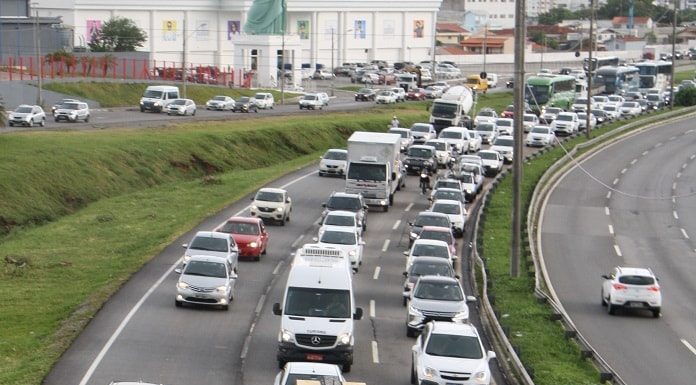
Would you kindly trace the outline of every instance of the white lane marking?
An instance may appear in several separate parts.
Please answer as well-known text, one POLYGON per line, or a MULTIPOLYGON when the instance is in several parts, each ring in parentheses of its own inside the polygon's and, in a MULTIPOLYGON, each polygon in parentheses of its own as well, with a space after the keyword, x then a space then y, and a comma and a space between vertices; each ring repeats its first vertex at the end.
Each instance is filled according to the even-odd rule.
POLYGON ((272 273, 272 275, 276 275, 278 274, 280 269, 284 262, 282 261, 283 260, 279 261, 272 273))
POLYGON ((617 255, 617 256, 622 257, 622 254, 620 249, 618 245, 615 244, 614 247, 615 251, 617 255))
POLYGON ((683 235, 686 239, 689 239, 689 237, 687 233, 684 228, 681 228, 681 231, 683 235))
POLYGON ((382 252, 386 252, 389 246, 390 242, 389 238, 388 240, 387 238, 384 242, 382 249, 382 252))
POLYGON ((672 203, 676 204, 676 198, 674 197, 672 197, 672 203))
MULTIPOLYGON (((99 352, 85 373, 78 385, 86 385, 96 369, 120 334, 125 328, 131 319, 143 304, 149 297, 174 270, 181 262, 180 258, 166 271, 162 275, 135 304, 127 314, 99 352)), ((299 177, 280 187, 285 188, 310 176, 318 172, 316 170, 299 177)), ((232 215, 237 217, 250 208, 249 204, 237 212, 232 215)), ((248 340, 244 345, 248 351, 248 340)), ((244 357, 247 352, 243 350, 244 357)), ((223 221, 220 226, 227 221, 223 221)))
POLYGON ((414 203, 412 202, 413 203, 409 203, 404 210, 406 212, 411 211, 409 210, 413 207, 414 203))
POLYGON ((648 154, 650 152, 646 150, 647 151, 642 152, 643 157, 644 156, 648 154))
POLYGON ((240 356, 241 359, 245 359, 248 352, 249 347, 251 339, 251 335, 248 335, 246 336, 241 355, 240 356))
POLYGON ((696 355, 696 348, 695 348, 686 340, 685 339, 681 339, 681 341, 686 347, 688 349, 695 355, 696 355))
POLYGON ((678 172, 676 175, 676 177, 677 179, 681 177, 681 172, 678 172))
POLYGON ((394 225, 392 229, 393 230, 399 229, 397 228, 400 226, 401 222, 401 220, 397 220, 394 225))
POLYGON ((379 278, 379 273, 380 275, 381 268, 380 266, 376 266, 375 269, 373 276, 373 279, 376 280, 379 278))
POLYGON ((608 225, 609 233, 612 235, 614 235, 614 229, 612 225, 610 225, 612 224, 608 225))
POLYGON ((608 191, 606 197, 606 199, 610 199, 612 195, 612 191, 608 191))
POLYGON ((676 182, 673 182, 672 187, 673 190, 676 190, 677 184, 676 182))
POLYGON ((673 215, 674 219, 679 219, 677 211, 675 211, 677 210, 673 211, 673 215))
POLYGON ((380 363, 379 359, 378 346, 377 342, 376 341, 372 341, 371 343, 372 353, 372 357, 373 363, 380 363))
POLYGON ((625 174, 627 172, 627 168, 625 168, 621 170, 621 174, 625 174))
POLYGON ((688 165, 689 164, 685 163, 681 166, 682 169, 686 169, 688 165))
POLYGON ((691 133, 695 131, 694 129, 689 129, 691 130, 688 130, 684 133, 687 134, 691 133))
POLYGON ((632 165, 634 165, 638 160, 639 159, 634 159, 629 163, 632 165))
POLYGON ((376 315, 375 308, 375 300, 370 300, 369 307, 369 313, 371 318, 375 318, 375 313, 376 315))
MULTIPOLYGON (((266 299, 266 295, 264 293, 259 299, 259 300, 255 309, 255 314, 261 313, 260 312, 264 304, 266 299)), ((251 330, 250 333, 251 335, 251 330)))
POLYGON ((696 154, 692 154, 690 157, 690 160, 692 160, 696 159, 696 154))
POLYGON ((663 144, 662 142, 658 142, 654 147, 656 148, 662 146, 663 144))
POLYGON ((608 217, 610 214, 610 212, 608 207, 605 207, 605 213, 608 217))
POLYGON ((671 141, 672 141, 676 139, 676 136, 673 136, 668 139, 671 141))
POLYGON ((296 248, 298 243, 303 239, 304 235, 305 234, 300 234, 293 242, 291 245, 291 248, 296 248))
POLYGON ((614 185, 618 184, 619 180, 619 178, 615 178, 614 182, 613 180, 613 185, 614 185))

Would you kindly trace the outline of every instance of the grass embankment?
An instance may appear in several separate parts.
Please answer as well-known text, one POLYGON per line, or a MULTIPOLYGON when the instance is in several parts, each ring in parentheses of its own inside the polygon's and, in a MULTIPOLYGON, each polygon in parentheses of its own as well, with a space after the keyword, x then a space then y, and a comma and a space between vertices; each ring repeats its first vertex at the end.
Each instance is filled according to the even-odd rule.
MULTIPOLYGON (((44 85, 45 89, 80 98, 92 100, 99 102, 101 107, 121 107, 128 106, 136 108, 146 87, 157 83, 82 82, 69 82, 65 83, 51 82, 44 85)), ((252 96, 261 90, 254 90, 239 88, 229 88, 188 84, 187 89, 187 97, 193 100, 199 105, 203 105, 214 96, 219 95, 229 96, 236 100, 239 96, 252 96)), ((280 93, 275 90, 263 90, 273 94, 276 100, 280 100, 280 93)), ((286 97, 297 94, 286 93, 286 97)), ((181 88, 181 84, 173 84, 181 88)))
MULTIPOLYGON (((503 179, 491 196, 489 203, 485 208, 486 218, 482 225, 481 254, 486 262, 492 286, 489 290, 495 297, 494 307, 501 316, 499 322, 509 330, 508 337, 511 343, 520 349, 520 358, 526 367, 530 369, 537 385, 572 385, 599 384, 599 374, 591 362, 580 358, 580 350, 575 341, 564 339, 564 329, 560 323, 551 319, 552 310, 549 305, 539 303, 533 294, 534 288, 534 277, 528 274, 527 268, 528 264, 523 260, 521 264, 521 277, 512 279, 509 274, 510 268, 512 213, 512 175, 503 179)), ((562 148, 557 147, 524 165, 521 193, 521 197, 526 213, 534 188, 545 171, 565 154, 562 148)), ((627 122, 617 122, 593 131, 593 138, 611 130, 627 122)), ((584 136, 564 142, 563 146, 570 151, 576 145, 586 140, 584 136)), ((524 250, 524 256, 531 264, 531 256, 524 250)))
MULTIPOLYGON (((345 146, 345 140, 353 130, 385 130, 393 112, 378 110, 359 114, 340 113, 315 116, 265 118, 250 122, 181 125, 167 129, 131 130, 91 133, 84 132, 7 134, 0 137, 0 211, 7 221, 22 225, 0 239, 0 256, 4 259, 0 276, 0 368, 0 383, 6 385, 39 384, 55 361, 109 296, 134 272, 171 241, 207 216, 281 175, 315 160, 325 148, 345 146), (36 227, 26 226, 38 222, 51 222, 36 227)), ((408 124, 428 118, 422 105, 416 110, 399 111, 400 119, 408 124)))

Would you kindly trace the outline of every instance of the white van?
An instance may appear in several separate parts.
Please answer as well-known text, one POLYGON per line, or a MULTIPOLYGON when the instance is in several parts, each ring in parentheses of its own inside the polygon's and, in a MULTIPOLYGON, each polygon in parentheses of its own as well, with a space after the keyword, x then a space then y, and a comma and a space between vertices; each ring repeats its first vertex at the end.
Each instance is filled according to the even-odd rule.
POLYGON ((488 73, 487 76, 488 88, 496 88, 498 83, 499 78, 497 74, 492 73, 488 73))
POLYGON ((354 335, 354 321, 362 318, 362 309, 355 306, 350 262, 339 248, 307 244, 297 251, 289 275, 282 304, 277 302, 273 306, 273 313, 282 317, 278 340, 277 360, 280 368, 290 361, 312 361, 341 365, 344 372, 349 372, 353 361, 354 335))
POLYGON ((266 93, 260 92, 255 94, 254 98, 254 102, 258 108, 263 109, 273 109, 274 107, 274 98, 272 94, 270 93, 266 93))
POLYGON ((442 139, 449 143, 457 152, 461 153, 465 153, 469 151, 469 146, 470 136, 468 131, 466 128, 454 126, 452 126, 442 130, 439 135, 437 139, 442 139))
POLYGON ((178 87, 172 86, 148 86, 140 100, 140 111, 142 112, 146 111, 161 112, 174 100, 180 98, 180 95, 178 87))

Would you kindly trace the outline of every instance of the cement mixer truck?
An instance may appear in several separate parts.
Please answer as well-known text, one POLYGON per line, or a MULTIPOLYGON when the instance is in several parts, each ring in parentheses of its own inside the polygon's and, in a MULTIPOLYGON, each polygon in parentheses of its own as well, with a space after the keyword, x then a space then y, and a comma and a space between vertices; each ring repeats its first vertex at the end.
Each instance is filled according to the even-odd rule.
POLYGON ((439 133, 442 129, 453 126, 457 126, 464 127, 468 117, 467 115, 471 109, 473 104, 473 95, 470 89, 464 86, 454 86, 447 90, 440 99, 435 99, 431 107, 431 114, 429 122, 434 125, 435 129, 439 133))

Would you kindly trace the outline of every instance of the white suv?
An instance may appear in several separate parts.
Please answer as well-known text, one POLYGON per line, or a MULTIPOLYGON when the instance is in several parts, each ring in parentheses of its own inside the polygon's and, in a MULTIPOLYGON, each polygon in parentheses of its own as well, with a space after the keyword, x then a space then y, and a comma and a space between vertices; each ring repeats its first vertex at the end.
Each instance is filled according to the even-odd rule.
POLYGON ((87 104, 82 102, 68 102, 58 106, 54 112, 54 119, 56 123, 61 120, 65 120, 71 122, 77 122, 78 120, 82 120, 87 123, 90 118, 90 112, 89 108, 87 104))
POLYGON ((274 96, 270 93, 258 92, 260 93, 256 93, 253 99, 256 106, 261 109, 274 109, 274 96))
POLYGON ((275 220, 283 227, 290 219, 290 214, 292 210, 292 203, 287 191, 283 189, 273 188, 261 188, 252 199, 253 202, 250 209, 251 216, 263 219, 275 220))
POLYGON ((491 374, 488 361, 496 356, 492 350, 486 353, 477 330, 473 325, 444 322, 432 322, 427 324, 412 349, 411 384, 454 385, 489 385, 491 381, 491 374))
POLYGON ((8 115, 8 122, 10 126, 21 125, 31 127, 37 124, 44 128, 46 119, 45 113, 41 107, 37 105, 21 105, 8 115))
POLYGON ((658 318, 661 313, 662 301, 661 290, 657 278, 650 269, 642 268, 620 267, 615 267, 610 275, 601 275, 604 280, 602 286, 602 305, 607 307, 608 314, 614 315, 618 308, 633 309, 643 309, 652 312, 653 317, 658 318))

